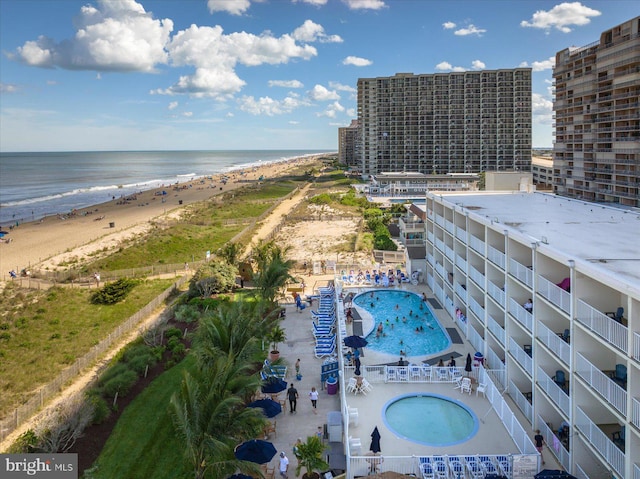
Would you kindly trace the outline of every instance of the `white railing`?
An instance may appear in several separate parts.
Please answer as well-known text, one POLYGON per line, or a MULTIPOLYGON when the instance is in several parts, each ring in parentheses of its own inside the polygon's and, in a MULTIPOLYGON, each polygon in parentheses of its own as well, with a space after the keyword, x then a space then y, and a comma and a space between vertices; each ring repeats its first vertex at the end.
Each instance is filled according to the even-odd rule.
POLYGON ((509 273, 528 286, 528 287, 533 288, 533 272, 530 268, 523 265, 514 259, 512 257, 509 261, 509 273))
POLYGON ((498 286, 489 280, 488 285, 488 293, 500 306, 505 307, 505 292, 498 286))
POLYGON ((553 304, 557 306, 565 312, 570 313, 571 296, 568 292, 562 289, 552 282, 548 280, 541 275, 538 276, 537 292, 548 300, 553 304))
POLYGON ((631 423, 640 429, 640 401, 639 399, 634 397, 632 400, 631 423))
POLYGON ((469 236, 469 246, 474 250, 484 256, 485 252, 485 245, 484 241, 475 236, 471 234, 469 236))
POLYGON ((448 280, 444 267, 438 262, 436 262, 435 269, 440 275, 444 280, 448 280))
POLYGON ((445 246, 444 241, 438 238, 436 238, 434 243, 436 247, 437 248, 442 252, 444 252, 445 246))
POLYGON ((560 409, 567 417, 570 416, 570 399, 566 392, 553 381, 541 367, 538 367, 537 372, 537 384, 560 409))
POLYGON ((634 464, 633 473, 633 479, 640 479, 640 465, 636 464, 634 464))
POLYGON ((538 428, 543 436, 548 447, 547 448, 558 460, 565 470, 570 470, 571 456, 569 452, 564 447, 560 441, 546 422, 539 414, 538 416, 538 428), (558 443, 561 445, 556 449, 553 445, 558 443))
POLYGON ((505 329, 491 316, 489 314, 488 318, 487 323, 489 331, 494 335, 503 346, 505 345, 506 335, 505 329))
POLYGON ((430 244, 433 244, 434 242, 434 233, 432 231, 428 231, 427 234, 427 239, 430 244))
POLYGON ((577 321, 584 325, 592 331, 603 338, 626 354, 628 351, 628 328, 593 307, 581 299, 577 299, 577 313, 576 317, 577 321))
POLYGON ((428 253, 427 256, 427 261, 430 265, 434 266, 435 264, 434 256, 430 253, 428 253))
POLYGON ((588 360, 580 353, 576 353, 575 371, 590 387, 598 392, 602 397, 616 408, 622 414, 626 416, 627 392, 588 360))
POLYGON ((640 361, 640 333, 636 332, 634 332, 633 343, 633 357, 636 361, 640 361))
POLYGON ((454 252, 452 248, 446 245, 445 246, 445 253, 446 257, 450 259, 453 263, 454 259, 454 252))
POLYGON ((488 246, 487 256, 489 260, 501 267, 503 270, 505 267, 505 254, 492 246, 488 246))
POLYGON ((465 273, 467 272, 467 261, 459 255, 456 255, 456 258, 455 263, 460 270, 465 273))
POLYGON ((509 386, 508 390, 509 394, 513 400, 530 423, 533 424, 533 409, 531 404, 527 398, 522 393, 513 381, 509 381, 509 386))
POLYGON ((466 303, 467 297, 467 293, 466 289, 464 289, 460 283, 455 282, 455 290, 458 295, 464 303, 466 303))
POLYGON ((466 244, 467 238, 467 232, 463 228, 457 227, 456 226, 455 234, 458 239, 462 242, 466 244))
POLYGON ((454 225, 451 221, 447 220, 445 220, 445 230, 450 233, 453 234, 454 234, 454 229, 455 229, 454 225))
POLYGON ((575 467, 575 474, 574 474, 577 479, 591 479, 586 473, 579 463, 576 462, 575 467))
POLYGON ((524 326, 529 332, 533 332, 533 315, 523 308, 514 298, 510 298, 509 303, 509 313, 516 318, 516 320, 524 326))
POLYGON ((443 216, 436 214, 435 217, 435 223, 440 226, 444 226, 444 223, 445 221, 443 216))
POLYGON ((553 331, 541 322, 537 322, 537 335, 540 341, 547 346, 550 351, 556 354, 568 367, 570 364, 570 358, 571 350, 569 345, 553 331))
POLYGON ((427 284, 432 291, 434 288, 434 276, 429 271, 427 274, 427 284))
POLYGON ((444 296, 444 292, 442 288, 439 284, 434 282, 434 286, 433 284, 432 289, 434 291, 434 295, 441 303, 443 300, 444 296))
POLYGON ((475 328, 470 325, 467 329, 467 337, 468 341, 472 344, 476 351, 484 351, 484 340, 481 334, 477 332, 475 328))
POLYGON ((624 475, 625 455, 608 437, 588 416, 579 406, 576 406, 576 413, 575 426, 584 436, 589 442, 603 457, 607 462, 616 472, 622 476, 624 475))
POLYGON ((484 307, 479 304, 471 295, 468 295, 468 302, 469 308, 478 318, 483 325, 485 321, 484 317, 485 313, 484 307))
POLYGON ((509 343, 509 351, 512 355, 517 361, 527 372, 531 377, 533 370, 532 368, 533 364, 532 359, 524 350, 515 340, 514 338, 510 338, 509 343))
POLYGON ((470 278, 478 285, 483 289, 484 289, 484 279, 485 279, 484 275, 473 266, 469 263, 468 269, 468 273, 470 278))

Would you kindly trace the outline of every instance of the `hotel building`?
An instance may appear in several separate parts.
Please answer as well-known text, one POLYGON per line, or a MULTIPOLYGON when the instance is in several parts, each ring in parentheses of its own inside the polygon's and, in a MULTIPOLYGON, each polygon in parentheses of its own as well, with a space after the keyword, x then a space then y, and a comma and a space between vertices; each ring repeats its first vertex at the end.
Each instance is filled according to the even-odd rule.
POLYGON ((383 172, 416 172, 428 174, 463 173, 514 170, 531 171, 531 68, 474 71, 434 74, 399 73, 392 77, 360 78, 357 84, 358 123, 360 132, 358 169, 364 175, 373 175, 383 172))
POLYGON ((549 448, 563 467, 578 478, 640 478, 640 251, 637 246, 640 217, 637 213, 550 194, 521 192, 427 193, 426 205, 416 205, 424 210, 427 253, 425 279, 439 301, 477 351, 483 352, 490 375, 524 417, 532 431, 540 428, 549 448))
POLYGON ((631 206, 640 206, 640 72, 640 16, 635 18, 602 33, 598 41, 579 48, 567 48, 557 53, 553 75, 555 83, 555 143, 554 147, 555 191, 561 195, 600 202, 608 202, 631 206))

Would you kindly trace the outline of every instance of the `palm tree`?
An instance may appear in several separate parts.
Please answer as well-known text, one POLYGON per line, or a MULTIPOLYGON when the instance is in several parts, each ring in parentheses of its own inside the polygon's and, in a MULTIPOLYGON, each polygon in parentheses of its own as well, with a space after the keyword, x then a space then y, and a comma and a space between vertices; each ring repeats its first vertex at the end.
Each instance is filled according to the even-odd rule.
POLYGON ((229 241, 222 247, 217 251, 217 255, 224 259, 228 264, 236 265, 243 248, 240 244, 235 242, 229 241))
POLYGON ((255 249, 253 253, 254 260, 257 264, 257 271, 254 278, 254 282, 261 297, 270 304, 274 304, 277 292, 289 282, 295 281, 295 279, 290 273, 294 265, 294 260, 284 258, 289 249, 288 247, 284 249, 276 245, 272 240, 266 243, 260 243, 255 249))
POLYGON ((296 475, 299 475, 303 467, 305 470, 304 478, 320 477, 316 471, 328 470, 329 466, 322 458, 322 454, 326 448, 318 436, 309 436, 304 444, 298 444, 297 456, 298 458, 298 465, 296 469, 296 475))

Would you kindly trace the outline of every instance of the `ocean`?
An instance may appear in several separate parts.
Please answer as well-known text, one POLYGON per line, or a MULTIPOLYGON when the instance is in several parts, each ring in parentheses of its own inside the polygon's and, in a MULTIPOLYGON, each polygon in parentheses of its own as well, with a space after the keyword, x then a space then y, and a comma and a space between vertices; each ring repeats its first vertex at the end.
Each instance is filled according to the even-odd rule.
POLYGON ((0 153, 0 225, 5 226, 20 222, 36 220, 52 214, 67 213, 76 208, 81 208, 111 200, 113 196, 118 197, 140 191, 249 167, 284 161, 292 158, 332 152, 329 150, 234 150, 230 151, 152 151, 130 152, 49 152, 27 153, 0 153))

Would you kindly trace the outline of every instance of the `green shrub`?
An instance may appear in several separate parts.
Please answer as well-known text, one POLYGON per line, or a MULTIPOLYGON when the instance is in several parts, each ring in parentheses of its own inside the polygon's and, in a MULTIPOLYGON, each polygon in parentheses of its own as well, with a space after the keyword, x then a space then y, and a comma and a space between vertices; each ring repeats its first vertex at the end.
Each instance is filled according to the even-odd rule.
POLYGON ((105 397, 113 397, 117 393, 121 396, 126 396, 138 379, 136 372, 128 368, 127 370, 103 383, 101 390, 105 397))
POLYGON ((125 372, 129 369, 125 363, 118 362, 107 369, 100 377, 98 383, 100 386, 117 376, 125 372))
POLYGON ((101 398, 99 391, 95 389, 91 389, 93 390, 88 391, 86 397, 87 402, 93 407, 93 411, 92 424, 101 424, 108 418, 111 413, 108 402, 102 397, 101 398))
POLYGON ((126 362, 130 362, 139 356, 146 356, 151 354, 150 348, 144 344, 140 343, 135 344, 130 346, 125 350, 123 355, 122 360, 126 362))
POLYGON ((152 367, 158 362, 155 357, 150 351, 145 355, 139 355, 134 357, 127 363, 130 369, 134 370, 138 375, 142 375, 145 371, 147 366, 152 367))
POLYGON ((127 278, 123 278, 116 281, 109 283, 94 293, 91 297, 91 302, 94 304, 103 304, 108 305, 115 304, 123 300, 140 281, 127 278))
POLYGON ((193 305, 186 304, 178 306, 175 310, 175 314, 176 320, 186 323, 192 323, 198 321, 201 315, 201 314, 197 306, 193 305))
POLYGON ((184 357, 186 353, 186 348, 184 344, 182 343, 178 343, 171 349, 172 353, 172 358, 176 363, 182 360, 184 357))
POLYGON ((327 193, 322 193, 309 199, 309 201, 312 204, 320 205, 324 205, 332 203, 332 199, 330 195, 327 193))
POLYGON ((164 334, 167 339, 168 340, 172 338, 177 338, 181 339, 183 334, 182 330, 181 330, 177 328, 173 327, 167 329, 164 334))
POLYGON ((22 434, 17 438, 13 444, 11 444, 6 452, 12 454, 32 453, 36 451, 39 440, 35 432, 31 428, 22 434))

